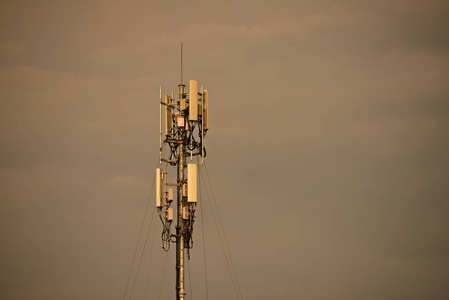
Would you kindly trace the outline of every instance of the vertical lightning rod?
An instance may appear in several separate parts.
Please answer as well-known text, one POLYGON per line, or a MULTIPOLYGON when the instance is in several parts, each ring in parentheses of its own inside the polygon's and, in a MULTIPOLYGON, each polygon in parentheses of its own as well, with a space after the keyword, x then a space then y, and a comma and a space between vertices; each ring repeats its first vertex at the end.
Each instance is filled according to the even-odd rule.
POLYGON ((183 59, 182 61, 183 57, 183 43, 181 43, 181 53, 180 66, 181 76, 180 80, 182 86, 183 83, 183 59))
POLYGON ((160 123, 159 137, 160 141, 159 146, 159 164, 163 163, 162 162, 162 103, 161 105, 162 99, 162 88, 160 85, 160 94, 159 101, 160 99, 159 108, 160 108, 159 111, 160 123))

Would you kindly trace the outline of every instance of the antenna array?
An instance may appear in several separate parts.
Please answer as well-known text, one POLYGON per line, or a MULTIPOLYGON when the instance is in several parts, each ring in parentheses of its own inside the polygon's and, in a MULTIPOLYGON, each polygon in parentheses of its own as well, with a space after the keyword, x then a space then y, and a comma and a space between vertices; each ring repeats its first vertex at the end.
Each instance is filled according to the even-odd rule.
POLYGON ((178 86, 179 91, 177 100, 174 99, 174 92, 162 98, 162 88, 160 88, 160 166, 164 161, 177 169, 177 182, 172 183, 168 182, 167 170, 156 168, 156 206, 163 226, 162 235, 162 248, 167 252, 170 248, 171 243, 176 243, 176 268, 177 272, 176 289, 176 299, 185 300, 184 260, 186 251, 190 259, 190 250, 193 245, 193 227, 196 217, 198 169, 197 163, 187 163, 187 157, 199 156, 202 165, 206 154, 204 139, 209 127, 209 90, 202 88, 198 90, 198 80, 190 80, 188 93, 184 90, 186 86, 182 82, 178 86), (163 157, 162 150, 163 143, 169 147, 168 157, 163 157), (175 188, 177 196, 176 215, 171 205, 174 200, 175 188), (175 234, 173 233, 172 226, 176 218, 175 234), (162 139, 162 124, 164 124, 164 139, 162 139), (184 175, 187 167, 187 176, 184 175), (162 106, 165 112, 162 113, 162 106))

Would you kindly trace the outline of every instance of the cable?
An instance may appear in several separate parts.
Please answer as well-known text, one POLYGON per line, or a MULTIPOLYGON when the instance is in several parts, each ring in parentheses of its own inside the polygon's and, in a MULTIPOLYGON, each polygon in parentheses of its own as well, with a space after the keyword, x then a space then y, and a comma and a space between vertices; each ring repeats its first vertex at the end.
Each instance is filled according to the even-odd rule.
MULTIPOLYGON (((236 287, 236 283, 234 281, 233 272, 231 271, 230 262, 228 261, 228 257, 227 257, 225 248, 223 244, 223 240, 218 226, 211 202, 209 199, 209 195, 206 187, 204 183, 203 183, 206 193, 209 205, 210 206, 214 222, 218 235, 225 259, 225 260, 234 290, 237 297, 239 299, 239 295, 236 287)), ((200 171, 200 175, 204 182, 204 179, 202 174, 200 171)))
POLYGON ((146 207, 144 216, 140 230, 139 237, 134 253, 134 254, 130 270, 126 286, 125 291, 123 298, 123 300, 127 297, 126 296, 133 268, 135 260, 137 253, 138 247, 140 243, 144 225, 148 210, 149 205, 153 191, 155 182, 155 178, 156 176, 154 174, 154 178, 153 178, 151 190, 149 195, 146 207))
POLYGON ((192 284, 191 281, 192 283, 191 277, 192 279, 190 272, 189 258, 187 261, 187 267, 189 279, 189 283, 191 298, 192 300, 194 299, 193 296, 192 284))
MULTIPOLYGON (((203 251, 204 263, 205 281, 206 289, 205 287, 206 293, 206 300, 208 300, 208 287, 207 274, 206 255, 205 243, 204 224, 204 216, 202 206, 203 206, 202 201, 201 187, 201 183, 199 184, 200 186, 199 193, 201 220, 202 233, 203 243, 203 251)), ((200 182, 200 177, 199 180, 200 182)))
MULTIPOLYGON (((130 297, 129 299, 131 300, 137 280, 138 274, 140 270, 142 259, 144 254, 148 239, 151 227, 152 221, 153 223, 154 216, 156 209, 156 207, 153 208, 152 217, 150 223, 150 227, 146 236, 145 241, 142 252, 140 258, 139 263, 134 280, 133 286, 131 292, 130 297)), ((153 187, 150 194, 150 199, 153 189, 153 187)), ((154 188, 154 184, 155 180, 153 180, 153 186, 154 188)), ((167 163, 165 163, 165 168, 167 165, 167 163)))
MULTIPOLYGON (((148 273, 146 290, 145 295, 145 299, 148 299, 148 294, 150 278, 152 261, 152 257, 154 249, 154 245, 155 233, 156 225, 155 227, 156 219, 154 223, 152 237, 153 237, 152 242, 150 253, 149 269, 148 273)), ((150 230, 152 225, 153 224, 150 224, 150 230)))
POLYGON ((163 283, 165 275, 167 260, 168 256, 168 252, 167 251, 164 265, 164 269, 163 271, 161 284, 160 288, 159 299, 160 300, 161 298, 163 283))
MULTIPOLYGON (((134 280, 133 286, 131 292, 130 297, 129 299, 131 300, 134 291, 135 285, 137 281, 137 277, 140 270, 142 260, 145 250, 149 235, 150 231, 150 227, 149 229, 145 240, 144 246, 140 257, 139 263, 136 274, 134 280)), ((156 208, 154 207, 151 220, 150 222, 150 226, 153 221, 154 215, 154 211, 155 213, 156 208)))
POLYGON ((217 212, 218 217, 222 230, 225 243, 229 256, 232 268, 236 281, 240 297, 240 299, 243 299, 241 292, 240 286, 238 280, 234 265, 232 259, 231 253, 229 247, 221 218, 218 208, 218 206, 215 197, 207 168, 206 161, 204 164, 209 183, 212 195, 212 198, 214 202, 217 212))
MULTIPOLYGON (((141 240, 144 226, 151 198, 152 198, 155 183, 156 175, 154 175, 152 182, 152 186, 150 190, 144 216, 140 230, 138 241, 136 247, 134 254, 126 286, 125 291, 123 298, 123 300, 125 300, 129 285, 131 276, 138 250, 141 240)), ((150 229, 149 227, 146 237, 145 242, 145 243, 143 248, 136 275, 134 279, 133 287, 129 298, 130 300, 132 297, 133 293, 136 282, 137 276, 140 268, 140 264, 142 260, 143 255, 147 242, 150 229)), ((155 208, 153 208, 152 217, 150 223, 150 227, 154 217, 155 208)), ((165 144, 164 143, 162 150, 164 154, 165 152, 165 144)), ((158 159, 156 164, 156 168, 159 163, 159 159, 158 159)), ((165 163, 165 168, 167 164, 168 163, 165 163)))

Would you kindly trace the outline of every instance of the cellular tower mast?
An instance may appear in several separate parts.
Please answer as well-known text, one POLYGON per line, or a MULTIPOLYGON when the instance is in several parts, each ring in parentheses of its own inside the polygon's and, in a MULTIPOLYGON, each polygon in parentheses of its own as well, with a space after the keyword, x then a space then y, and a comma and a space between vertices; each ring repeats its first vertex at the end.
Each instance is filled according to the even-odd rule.
POLYGON ((181 82, 178 86, 178 97, 176 101, 173 92, 162 99, 162 88, 160 88, 160 150, 159 163, 160 167, 156 169, 156 207, 162 223, 162 247, 165 251, 169 251, 171 243, 176 243, 176 300, 184 300, 186 295, 185 286, 185 257, 190 258, 190 250, 193 245, 192 235, 196 214, 198 179, 198 165, 193 160, 193 156, 199 157, 202 165, 206 154, 204 143, 204 138, 209 127, 209 91, 199 86, 197 80, 189 80, 189 90, 187 91, 182 79, 182 43, 181 45, 181 82), (177 182, 168 182, 168 171, 162 168, 163 162, 177 168, 177 182), (167 156, 163 157, 163 145, 170 147, 167 156), (176 189, 176 212, 171 206, 175 196, 176 189), (174 234, 171 226, 176 221, 174 234))

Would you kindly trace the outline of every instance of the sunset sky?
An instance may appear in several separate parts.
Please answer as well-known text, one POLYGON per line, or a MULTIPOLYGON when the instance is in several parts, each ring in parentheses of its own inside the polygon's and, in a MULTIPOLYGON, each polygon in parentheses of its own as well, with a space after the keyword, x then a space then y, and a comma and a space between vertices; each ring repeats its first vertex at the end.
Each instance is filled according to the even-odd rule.
MULTIPOLYGON (((210 90, 211 126, 206 138, 207 166, 244 300, 306 300, 449 299, 449 3, 445 1, 303 1, 299 0, 181 1, 29 1, 0 1, 0 298, 7 300, 119 300, 123 298, 158 159, 159 137, 159 86, 168 94, 180 83, 180 43, 184 45, 184 80, 195 79, 210 90)), ((203 213, 196 224, 186 299, 206 299, 201 224, 204 220, 209 300, 236 299, 209 205, 204 201, 203 213)), ((160 242, 161 223, 150 223, 154 205, 151 201, 143 231, 149 238, 131 299, 145 299, 147 282, 149 299, 175 299, 174 245, 166 258, 160 242)))

